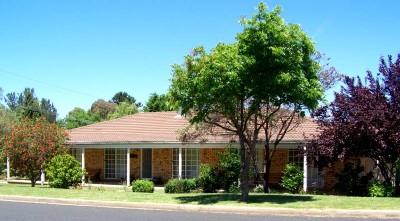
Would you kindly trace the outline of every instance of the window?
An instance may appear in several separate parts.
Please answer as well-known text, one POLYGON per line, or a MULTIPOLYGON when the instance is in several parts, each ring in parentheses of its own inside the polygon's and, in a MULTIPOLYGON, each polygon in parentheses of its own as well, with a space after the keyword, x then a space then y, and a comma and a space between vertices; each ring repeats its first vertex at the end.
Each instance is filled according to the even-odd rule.
MULTIPOLYGON (((191 148, 182 148, 182 178, 197 178, 199 173, 199 149, 191 148)), ((177 148, 173 149, 173 157, 172 174, 174 178, 178 178, 179 176, 179 150, 180 149, 177 148)))
POLYGON ((105 154, 104 175, 106 179, 118 179, 125 178, 126 180, 127 168, 127 149, 105 149, 105 154))
POLYGON ((71 148, 73 147, 69 148, 69 154, 74 157, 75 157, 75 158, 81 165, 82 161, 82 148, 71 148))
POLYGON ((264 148, 257 148, 256 151, 256 156, 257 172, 263 173, 264 171, 265 173, 264 158, 264 148))
POLYGON ((299 169, 303 169, 304 160, 302 155, 301 157, 299 154, 299 150, 297 149, 289 149, 289 158, 288 162, 290 163, 294 163, 295 164, 299 167, 301 168, 299 169))
MULTIPOLYGON (((323 171, 311 165, 307 165, 307 186, 310 187, 315 187, 319 188, 324 186, 323 171)), ((303 155, 300 155, 300 153, 299 149, 289 149, 288 156, 288 162, 290 163, 294 163, 298 166, 299 166, 301 170, 303 170, 304 160, 303 155)))

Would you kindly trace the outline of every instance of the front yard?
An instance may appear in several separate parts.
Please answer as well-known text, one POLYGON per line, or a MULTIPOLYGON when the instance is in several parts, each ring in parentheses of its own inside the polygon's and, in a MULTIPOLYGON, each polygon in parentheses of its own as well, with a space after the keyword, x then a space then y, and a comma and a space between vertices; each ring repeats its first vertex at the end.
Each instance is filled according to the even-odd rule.
POLYGON ((13 195, 26 196, 73 199, 110 201, 133 202, 159 203, 164 204, 181 204, 204 205, 237 206, 267 207, 276 208, 313 209, 349 209, 382 210, 400 210, 400 198, 389 198, 355 197, 324 195, 303 195, 281 194, 269 194, 251 193, 249 203, 238 203, 239 194, 230 194, 226 193, 214 194, 192 193, 188 194, 167 194, 157 188, 154 193, 133 193, 130 188, 115 188, 95 187, 79 189, 57 189, 39 185, 33 188, 28 184, 0 184, 0 195, 13 195))

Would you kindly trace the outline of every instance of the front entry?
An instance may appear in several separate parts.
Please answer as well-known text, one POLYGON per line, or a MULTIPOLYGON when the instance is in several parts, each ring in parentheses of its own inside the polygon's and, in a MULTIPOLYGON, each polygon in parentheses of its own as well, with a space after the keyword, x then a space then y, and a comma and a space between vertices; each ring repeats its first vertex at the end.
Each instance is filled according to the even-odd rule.
POLYGON ((105 149, 104 166, 104 175, 105 179, 118 180, 126 179, 127 169, 127 159, 126 155, 127 153, 127 149, 105 149))
POLYGON ((152 149, 142 149, 142 157, 141 168, 142 172, 141 175, 142 179, 152 179, 152 149))

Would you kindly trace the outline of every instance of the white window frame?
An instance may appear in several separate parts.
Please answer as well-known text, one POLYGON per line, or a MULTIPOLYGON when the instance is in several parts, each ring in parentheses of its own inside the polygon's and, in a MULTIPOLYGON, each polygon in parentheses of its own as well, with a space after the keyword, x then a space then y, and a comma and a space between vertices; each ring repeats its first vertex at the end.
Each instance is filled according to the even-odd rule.
MULTIPOLYGON (((191 178, 197 178, 199 174, 200 170, 200 149, 198 148, 182 148, 182 179, 191 178)), ((172 154, 172 177, 175 178, 179 178, 179 148, 174 148, 172 154)))
MULTIPOLYGON (((318 168, 308 164, 307 167, 307 187, 320 188, 324 187, 324 170, 321 170, 318 168)), ((294 163, 298 166, 299 166, 302 171, 304 170, 304 157, 301 155, 299 155, 299 149, 295 148, 290 148, 292 149, 288 149, 288 163, 294 163)))
POLYGON ((108 180, 125 179, 126 181, 127 171, 127 149, 123 148, 106 148, 104 151, 104 178, 108 180), (107 160, 115 161, 114 162, 114 168, 108 168, 107 167, 107 160), (109 158, 108 159, 109 156, 114 156, 109 158), (112 169, 113 169, 114 172, 112 172, 112 169))

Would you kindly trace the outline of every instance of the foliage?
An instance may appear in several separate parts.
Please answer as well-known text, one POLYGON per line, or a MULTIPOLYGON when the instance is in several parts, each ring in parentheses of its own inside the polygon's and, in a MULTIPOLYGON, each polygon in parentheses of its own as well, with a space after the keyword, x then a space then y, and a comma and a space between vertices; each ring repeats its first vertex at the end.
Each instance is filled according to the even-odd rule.
POLYGON ((126 102, 123 102, 119 103, 114 112, 114 113, 108 115, 109 120, 110 119, 114 119, 130 115, 137 113, 138 113, 138 109, 136 105, 125 101, 126 102))
POLYGON ((162 94, 158 95, 157 93, 151 93, 150 96, 143 109, 146 112, 151 112, 168 111, 177 110, 176 105, 174 105, 173 101, 170 95, 168 94, 162 94))
POLYGON ((132 191, 135 192, 153 193, 154 191, 154 183, 152 181, 148 180, 134 180, 132 183, 132 191))
MULTIPOLYGON (((226 136, 236 136, 240 145, 241 173, 240 180, 242 187, 241 201, 247 201, 248 197, 251 159, 255 154, 255 146, 259 139, 259 131, 265 131, 265 141, 267 169, 266 174, 269 174, 270 165, 275 149, 286 133, 296 125, 296 120, 302 116, 304 110, 308 108, 312 109, 316 107, 324 94, 317 75, 319 66, 312 56, 315 52, 313 42, 301 29, 299 25, 287 24, 280 16, 281 8, 276 8, 269 13, 265 4, 260 3, 257 9, 257 13, 249 19, 243 18, 240 23, 245 27, 243 31, 237 35, 237 42, 230 44, 220 43, 207 54, 202 46, 195 48, 192 54, 185 56, 184 65, 174 65, 173 69, 170 92, 175 101, 181 105, 183 113, 191 117, 190 123, 206 122, 213 127, 222 128, 226 136), (270 143, 274 144, 273 151, 269 152, 270 143)), ((267 183, 270 176, 266 176, 267 183)))
POLYGON ((283 173, 281 186, 285 188, 291 192, 292 193, 299 193, 302 187, 303 183, 303 173, 301 169, 295 164, 294 163, 290 163, 286 165, 283 173))
POLYGON ((47 166, 46 171, 46 175, 49 181, 49 185, 54 188, 67 188, 76 186, 82 182, 82 178, 86 173, 81 167, 80 163, 72 156, 68 154, 59 155, 52 158, 47 166))
POLYGON ((92 105, 90 111, 91 114, 94 114, 99 113, 100 117, 103 120, 108 118, 106 117, 110 114, 114 113, 116 108, 117 104, 108 102, 102 99, 97 99, 92 105))
POLYGON ((25 89, 22 93, 18 94, 14 92, 7 94, 5 100, 10 110, 16 112, 16 114, 19 119, 26 118, 34 119, 40 117, 44 117, 48 121, 53 123, 56 122, 57 114, 57 110, 49 99, 42 98, 40 102, 38 98, 36 97, 34 89, 29 88, 25 88, 25 89))
POLYGON ((378 77, 374 77, 370 71, 367 74, 364 85, 359 76, 357 79, 346 77, 344 80, 345 85, 339 93, 335 93, 334 101, 330 104, 319 109, 314 114, 322 130, 321 134, 310 142, 306 149, 311 159, 312 155, 317 164, 321 166, 330 165, 339 160, 343 160, 354 157, 367 157, 376 162, 382 176, 387 184, 394 182, 396 189, 396 195, 400 194, 400 181, 396 176, 396 162, 400 156, 400 117, 400 76, 400 53, 397 60, 393 61, 390 55, 387 62, 381 57, 378 77))
POLYGON ((65 128, 67 129, 71 129, 88 125, 98 122, 102 121, 101 120, 99 113, 95 114, 91 114, 81 108, 74 108, 73 110, 68 113, 64 120, 65 122, 65 128))
POLYGON ((217 181, 222 188, 229 191, 231 189, 232 185, 235 187, 239 187, 238 182, 240 175, 240 158, 239 149, 235 148, 229 148, 218 154, 218 161, 214 168, 214 172, 218 178, 217 181))
POLYGON ((198 187, 198 183, 197 179, 171 179, 165 184, 164 189, 165 193, 188 193, 197 189, 198 187))
POLYGON ((201 165, 199 177, 198 176, 199 181, 199 185, 203 192, 206 193, 213 193, 218 189, 222 187, 218 181, 218 178, 215 173, 214 168, 210 165, 206 164, 202 164, 204 165, 201 165))
POLYGON ((25 176, 30 179, 32 186, 35 186, 36 180, 40 177, 41 169, 45 169, 44 167, 50 160, 50 159, 59 154, 65 153, 67 149, 65 144, 68 134, 60 127, 54 123, 47 122, 44 118, 41 118, 34 120, 26 118, 13 124, 10 133, 5 135, 2 142, 3 150, 3 156, 8 156, 10 159, 10 164, 16 175, 25 176))
POLYGON ((119 105, 124 102, 126 102, 130 104, 134 104, 136 107, 140 107, 143 105, 139 102, 136 102, 136 99, 132 96, 130 95, 126 92, 117 92, 109 102, 111 103, 115 103, 115 104, 119 105))
POLYGON ((368 187, 368 196, 375 197, 390 197, 394 196, 395 189, 394 188, 392 185, 389 185, 381 181, 376 180, 372 182, 371 181, 368 187))
POLYGON ((261 185, 257 185, 253 188, 253 192, 258 193, 263 193, 264 191, 263 186, 261 185))
POLYGON ((338 179, 338 183, 335 185, 334 189, 345 195, 358 196, 367 196, 367 187, 368 183, 373 177, 372 172, 370 172, 364 176, 359 175, 364 171, 364 167, 360 166, 360 160, 356 160, 355 162, 346 162, 342 171, 336 175, 338 179))
POLYGON ((236 181, 232 183, 231 184, 228 189, 227 189, 229 193, 239 193, 241 191, 241 187, 239 183, 237 182, 239 181, 236 181))

